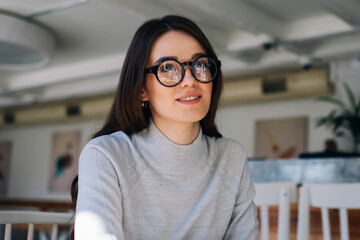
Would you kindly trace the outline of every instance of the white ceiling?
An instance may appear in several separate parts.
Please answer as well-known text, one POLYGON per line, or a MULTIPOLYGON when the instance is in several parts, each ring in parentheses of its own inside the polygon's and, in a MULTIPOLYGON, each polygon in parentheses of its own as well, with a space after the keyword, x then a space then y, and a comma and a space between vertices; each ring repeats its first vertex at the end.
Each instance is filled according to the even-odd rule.
POLYGON ((176 14, 188 17, 198 23, 205 32, 214 46, 221 61, 225 77, 230 78, 263 72, 294 68, 300 68, 306 64, 321 65, 337 59, 358 57, 360 53, 360 0, 187 0, 80 0, 80 4, 70 7, 62 7, 68 4, 76 4, 76 0, 1 0, 0 9, 29 17, 44 24, 56 33, 56 48, 49 64, 39 69, 18 71, 0 70, 0 110, 40 102, 54 101, 110 93, 115 89, 125 53, 135 31, 142 23, 150 18, 159 17, 169 14, 176 14), (271 49, 265 50, 264 45, 269 45, 271 49), (58 10, 46 14, 49 9, 58 10))

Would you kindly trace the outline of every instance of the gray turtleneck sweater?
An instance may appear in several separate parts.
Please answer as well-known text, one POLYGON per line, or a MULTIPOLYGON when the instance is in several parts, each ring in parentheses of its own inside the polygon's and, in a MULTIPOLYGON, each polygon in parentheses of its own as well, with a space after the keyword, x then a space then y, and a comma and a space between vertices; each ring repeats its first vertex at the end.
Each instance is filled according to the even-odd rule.
POLYGON ((215 138, 206 136, 200 132, 196 140, 191 145, 178 145, 167 139, 152 122, 149 127, 141 132, 129 136, 122 132, 118 132, 91 140, 82 151, 79 164, 79 184, 75 226, 75 240, 82 240, 97 239, 101 240, 114 239, 197 239, 215 240, 222 239, 258 239, 258 225, 256 207, 253 202, 255 191, 251 181, 244 149, 236 142, 225 138, 215 138))

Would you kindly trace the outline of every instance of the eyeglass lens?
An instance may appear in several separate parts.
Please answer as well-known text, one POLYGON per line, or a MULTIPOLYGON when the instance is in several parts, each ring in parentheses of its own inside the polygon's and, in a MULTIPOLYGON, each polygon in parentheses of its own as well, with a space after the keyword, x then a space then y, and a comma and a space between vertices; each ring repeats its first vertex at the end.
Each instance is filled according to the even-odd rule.
MULTIPOLYGON (((158 69, 157 74, 159 81, 163 84, 167 86, 173 86, 182 80, 184 72, 181 65, 177 61, 173 60, 167 60, 162 62, 158 69)), ((206 83, 212 81, 215 76, 217 72, 216 63, 211 59, 207 57, 201 57, 196 60, 192 65, 192 69, 191 70, 193 75, 197 81, 206 83)))

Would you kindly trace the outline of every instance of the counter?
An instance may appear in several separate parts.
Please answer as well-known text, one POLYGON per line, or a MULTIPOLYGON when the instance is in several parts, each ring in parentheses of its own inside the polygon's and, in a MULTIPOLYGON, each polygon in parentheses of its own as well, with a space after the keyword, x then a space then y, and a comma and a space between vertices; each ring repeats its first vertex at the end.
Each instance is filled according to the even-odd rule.
POLYGON ((274 159, 268 160, 249 160, 249 166, 253 182, 255 183, 266 182, 272 182, 291 181, 300 184, 304 182, 328 183, 335 182, 360 182, 360 157, 354 158, 336 158, 302 159, 294 159, 278 160, 274 159))

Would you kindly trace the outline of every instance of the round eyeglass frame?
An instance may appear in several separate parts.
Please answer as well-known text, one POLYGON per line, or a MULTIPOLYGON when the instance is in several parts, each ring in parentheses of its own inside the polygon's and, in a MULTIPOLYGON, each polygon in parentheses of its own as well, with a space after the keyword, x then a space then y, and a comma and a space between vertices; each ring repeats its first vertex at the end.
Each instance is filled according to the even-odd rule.
POLYGON ((219 69, 221 66, 221 61, 217 60, 214 59, 207 56, 199 56, 193 61, 181 62, 175 59, 171 58, 164 59, 160 61, 160 62, 153 66, 145 69, 144 72, 145 74, 152 73, 156 76, 156 78, 160 84, 166 87, 174 87, 181 83, 183 81, 185 74, 185 66, 190 66, 192 75, 196 81, 200 82, 201 83, 209 83, 213 81, 216 77, 219 69), (182 70, 181 75, 181 79, 176 84, 172 85, 166 85, 160 81, 160 80, 157 73, 158 69, 163 62, 167 61, 169 60, 174 61, 178 63, 181 67, 182 70), (199 59, 203 58, 205 57, 214 62, 216 67, 216 71, 214 75, 210 81, 201 81, 196 78, 194 71, 193 64, 199 60, 199 59))

